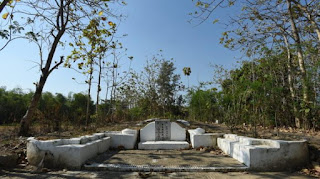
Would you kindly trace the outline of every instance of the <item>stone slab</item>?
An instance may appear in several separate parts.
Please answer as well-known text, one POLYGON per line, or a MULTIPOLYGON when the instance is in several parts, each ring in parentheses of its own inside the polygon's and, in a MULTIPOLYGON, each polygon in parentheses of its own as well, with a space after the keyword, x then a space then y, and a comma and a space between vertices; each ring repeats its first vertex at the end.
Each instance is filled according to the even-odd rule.
POLYGON ((155 140, 158 141, 167 141, 171 140, 171 122, 168 120, 156 120, 155 123, 155 140))
POLYGON ((138 145, 138 149, 147 150, 173 150, 184 149, 188 149, 189 147, 189 143, 185 141, 147 141, 145 142, 140 142, 138 145))

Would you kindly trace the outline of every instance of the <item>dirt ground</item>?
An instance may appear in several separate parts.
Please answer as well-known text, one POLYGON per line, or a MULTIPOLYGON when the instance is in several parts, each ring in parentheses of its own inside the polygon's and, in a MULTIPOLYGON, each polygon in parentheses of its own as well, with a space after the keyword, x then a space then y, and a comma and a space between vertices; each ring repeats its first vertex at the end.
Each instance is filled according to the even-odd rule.
MULTIPOLYGON (((153 178, 231 178, 236 176, 246 178, 287 178, 287 176, 294 178, 306 177, 305 175, 316 177, 320 177, 320 131, 306 131, 289 128, 279 128, 279 134, 277 137, 277 130, 259 126, 257 128, 259 138, 265 138, 291 140, 297 140, 306 139, 309 143, 310 157, 311 161, 310 166, 307 166, 303 169, 294 173, 219 173, 216 172, 212 173, 153 173, 149 176, 153 178)), ((20 165, 20 167, 10 168, 12 169, 1 170, 1 163, 0 166, 0 178, 6 177, 13 178, 66 178, 80 177, 81 178, 133 178, 142 177, 137 173, 122 173, 120 174, 116 172, 92 172, 80 171, 76 172, 66 171, 54 171, 42 173, 33 173, 27 164, 25 159, 26 149, 26 137, 17 137, 18 126, 0 126, 0 156, 11 155, 18 156, 17 161, 20 165)), ((96 132, 121 130, 126 128, 139 129, 145 126, 145 123, 134 121, 124 121, 126 122, 112 123, 107 123, 101 127, 93 127, 89 130, 84 131, 77 127, 73 127, 63 128, 61 131, 57 132, 48 133, 40 127, 34 127, 32 130, 36 138, 44 140, 58 138, 66 138, 75 137, 87 134, 91 134, 96 132)), ((219 124, 190 121, 191 125, 186 129, 193 129, 199 127, 204 128, 206 132, 225 133, 231 133, 228 127, 223 124, 219 124)), ((232 132, 239 135, 248 136, 252 136, 252 134, 250 126, 239 126, 232 132)))
POLYGON ((203 179, 227 179, 231 178, 242 179, 295 179, 307 179, 312 177, 299 174, 300 173, 275 172, 230 172, 226 173, 216 172, 178 172, 180 173, 174 172, 170 173, 164 172, 153 172, 149 173, 135 172, 123 172, 101 171, 51 171, 43 173, 36 173, 23 169, 2 170, 0 168, 0 174, 1 178, 6 179, 48 179, 62 179, 85 178, 90 178, 123 179, 148 178, 149 179, 161 178, 165 179, 170 178, 183 178, 196 179, 194 178, 203 179))
POLYGON ((244 167, 246 166, 231 157, 224 155, 220 149, 209 149, 209 147, 206 151, 192 150, 123 150, 119 151, 115 150, 107 152, 98 156, 87 162, 88 163, 120 164, 129 165, 139 165, 162 166, 176 166, 183 167, 194 166, 217 167, 244 167))

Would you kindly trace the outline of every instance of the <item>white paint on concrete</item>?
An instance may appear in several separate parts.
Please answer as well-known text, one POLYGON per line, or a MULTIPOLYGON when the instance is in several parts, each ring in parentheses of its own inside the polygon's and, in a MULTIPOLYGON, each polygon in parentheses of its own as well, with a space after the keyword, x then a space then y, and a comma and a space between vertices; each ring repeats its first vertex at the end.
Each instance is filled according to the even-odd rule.
MULTIPOLYGON (((140 130, 140 140, 141 142, 150 141, 154 141, 156 140, 155 131, 155 122, 148 123, 145 127, 140 130)), ((183 128, 175 122, 171 122, 171 134, 170 141, 185 141, 186 139, 186 129, 183 128)))
POLYGON ((196 128, 196 129, 192 131, 196 134, 204 134, 205 132, 205 130, 201 128, 196 128))
POLYGON ((259 139, 252 138, 240 136, 233 134, 227 134, 222 138, 218 138, 217 142, 220 149, 221 149, 227 154, 231 156, 241 162, 247 165, 251 170, 262 171, 281 171, 290 170, 305 166, 309 161, 309 155, 308 150, 307 141, 285 141, 281 140, 259 139))
POLYGON ((156 135, 155 122, 148 123, 145 127, 140 130, 140 143, 138 144, 138 148, 141 149, 157 149, 161 150, 172 149, 185 149, 189 148, 189 144, 186 140, 186 129, 183 128, 175 122, 170 122, 170 140, 166 141, 156 141, 156 135))
POLYGON ((184 149, 188 149, 189 147, 189 143, 185 141, 147 141, 145 142, 141 142, 138 144, 138 148, 144 150, 173 150, 184 149))
POLYGON ((76 144, 80 144, 80 142, 81 138, 79 137, 80 138, 75 138, 65 139, 61 139, 62 141, 62 145, 76 144))
POLYGON ((155 141, 155 122, 150 122, 152 123, 147 124, 145 127, 140 130, 140 140, 141 142, 150 141, 155 141))
POLYGON ((193 148, 204 147, 213 147, 217 146, 217 138, 223 136, 223 134, 217 133, 205 133, 205 130, 201 128, 199 128, 192 130, 188 130, 190 136, 190 140, 193 148))
POLYGON ((125 129, 120 132, 123 134, 130 134, 137 135, 137 130, 129 129, 125 129))
POLYGON ((45 165, 49 165, 46 167, 57 168, 62 168, 64 167, 70 169, 80 169, 84 162, 100 153, 102 153, 108 150, 110 145, 110 137, 105 137, 99 133, 98 135, 86 136, 78 138, 66 139, 62 139, 43 141, 39 141, 32 137, 28 138, 27 149, 27 154, 28 162, 32 165, 37 166, 43 158, 45 162, 44 166, 45 165))
POLYGON ((135 146, 137 141, 137 137, 138 133, 137 130, 127 129, 125 129, 121 131, 111 131, 105 132, 105 135, 111 137, 111 147, 114 148, 124 147, 126 149, 134 149, 135 146))
POLYGON ((186 139, 186 130, 187 129, 183 128, 175 122, 171 122, 171 139, 169 140, 174 141, 185 141, 186 139))

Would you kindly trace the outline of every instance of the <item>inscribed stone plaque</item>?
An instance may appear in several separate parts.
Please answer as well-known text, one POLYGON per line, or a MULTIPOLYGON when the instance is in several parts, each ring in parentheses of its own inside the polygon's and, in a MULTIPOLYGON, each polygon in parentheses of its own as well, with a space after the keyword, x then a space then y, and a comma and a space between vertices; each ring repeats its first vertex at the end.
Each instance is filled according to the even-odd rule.
POLYGON ((171 139, 171 122, 167 120, 156 120, 155 123, 155 140, 158 141, 167 141, 171 139))

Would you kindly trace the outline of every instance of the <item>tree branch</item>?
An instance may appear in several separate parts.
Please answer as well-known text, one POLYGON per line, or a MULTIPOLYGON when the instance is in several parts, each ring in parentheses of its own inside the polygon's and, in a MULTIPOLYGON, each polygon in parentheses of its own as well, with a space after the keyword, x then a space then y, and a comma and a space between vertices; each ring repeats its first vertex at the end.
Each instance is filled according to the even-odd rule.
POLYGON ((3 1, 0 5, 0 14, 2 11, 9 1, 10 0, 3 0, 3 1))
POLYGON ((49 70, 49 74, 55 69, 57 69, 64 61, 64 56, 60 56, 60 61, 57 63, 49 70))

